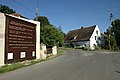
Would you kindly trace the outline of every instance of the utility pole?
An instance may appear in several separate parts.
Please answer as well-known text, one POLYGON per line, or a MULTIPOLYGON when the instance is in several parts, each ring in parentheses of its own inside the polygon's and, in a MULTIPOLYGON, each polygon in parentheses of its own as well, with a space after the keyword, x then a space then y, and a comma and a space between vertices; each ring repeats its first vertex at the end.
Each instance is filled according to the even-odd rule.
POLYGON ((36 22, 38 19, 38 8, 36 8, 36 22))
POLYGON ((112 24, 111 24, 113 21, 113 15, 111 11, 110 13, 108 9, 107 8, 107 12, 109 12, 110 17, 110 21, 111 27, 109 27, 109 30, 108 35, 109 33, 108 38, 108 45, 111 51, 112 48, 111 45, 111 40, 110 39, 112 35, 111 36, 112 32, 111 33, 112 24))
POLYGON ((39 0, 37 0, 37 4, 36 11, 36 22, 38 19, 38 10, 39 4, 39 0))
MULTIPOLYGON (((107 10, 109 13, 110 17, 111 26, 109 28, 109 32, 108 39, 109 37, 108 41, 108 45, 111 51, 111 49, 116 47, 113 47, 113 45, 111 45, 111 40, 110 40, 112 36, 115 40, 115 36, 113 31, 112 33, 111 29, 114 28, 112 27, 116 25, 115 24, 112 12, 109 12, 109 11, 108 8, 107 10), (113 22, 113 26, 112 24, 113 22)), ((116 44, 116 39, 114 45, 115 46, 116 44)))

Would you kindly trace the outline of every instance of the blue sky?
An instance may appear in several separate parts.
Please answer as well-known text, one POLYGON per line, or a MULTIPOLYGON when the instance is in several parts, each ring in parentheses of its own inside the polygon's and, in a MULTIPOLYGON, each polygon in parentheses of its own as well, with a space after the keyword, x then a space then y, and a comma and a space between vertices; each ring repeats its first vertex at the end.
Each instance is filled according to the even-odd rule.
POLYGON ((49 21, 54 25, 57 27, 62 26, 62 30, 66 33, 70 30, 77 29, 83 26, 84 27, 95 25, 99 25, 99 27, 101 31, 102 32, 106 31, 106 29, 110 26, 110 22, 109 17, 110 12, 112 12, 115 19, 120 18, 120 0, 0 0, 0 4, 3 4, 8 6, 13 9, 17 12, 30 19, 32 19, 36 16, 35 15, 37 4, 39 7, 39 14, 40 16, 44 16, 48 17, 49 21), (109 12, 106 11, 106 9, 109 9, 109 12))

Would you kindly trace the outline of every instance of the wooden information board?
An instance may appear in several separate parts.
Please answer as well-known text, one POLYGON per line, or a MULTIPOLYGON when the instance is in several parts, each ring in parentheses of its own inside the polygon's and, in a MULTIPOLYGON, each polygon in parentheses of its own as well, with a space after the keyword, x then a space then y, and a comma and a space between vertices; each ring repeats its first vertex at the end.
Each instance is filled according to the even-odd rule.
POLYGON ((15 18, 8 16, 6 16, 6 32, 5 36, 6 34, 5 41, 5 63, 9 63, 23 60, 30 59, 35 59, 36 57, 35 52, 36 54, 35 50, 36 52, 36 25, 32 23, 25 21, 15 18), (11 56, 10 54, 11 52, 11 56))

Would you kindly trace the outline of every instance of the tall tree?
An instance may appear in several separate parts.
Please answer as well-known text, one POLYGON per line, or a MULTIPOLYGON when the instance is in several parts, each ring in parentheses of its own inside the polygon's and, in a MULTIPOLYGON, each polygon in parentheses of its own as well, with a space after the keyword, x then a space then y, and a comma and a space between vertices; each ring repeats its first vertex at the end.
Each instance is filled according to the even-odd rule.
POLYGON ((8 6, 0 4, 0 12, 10 14, 11 14, 16 12, 14 10, 9 8, 8 6))
POLYGON ((58 41, 57 45, 60 47, 62 47, 64 42, 65 33, 63 32, 61 28, 56 28, 57 30, 57 36, 56 34, 57 38, 57 43, 58 41))
POLYGON ((104 32, 105 44, 105 48, 107 49, 109 49, 112 50, 110 49, 115 50, 117 47, 116 41, 114 35, 112 31, 112 27, 109 27, 105 33, 104 32))
POLYGON ((51 25, 47 25, 43 27, 41 27, 41 30, 44 32, 41 32, 41 42, 42 42, 48 46, 56 46, 54 45, 58 46, 62 46, 64 38, 64 36, 63 32, 59 29, 58 29, 55 27, 51 25))
MULTIPOLYGON (((46 25, 50 25, 50 23, 47 17, 43 16, 38 16, 38 21, 40 21, 41 28, 42 27, 46 25)), ((36 19, 37 18, 33 19, 36 20, 36 19)))
POLYGON ((113 28, 112 26, 112 31, 116 40, 117 45, 120 49, 120 19, 117 19, 113 21, 112 24, 113 28))
POLYGON ((64 35, 61 29, 54 27, 56 26, 51 25, 48 19, 46 18, 48 17, 43 16, 39 16, 38 18, 38 22, 39 20, 41 24, 40 29, 40 39, 41 43, 43 43, 47 45, 48 46, 56 46, 54 45, 58 46, 62 46, 64 39, 64 35))

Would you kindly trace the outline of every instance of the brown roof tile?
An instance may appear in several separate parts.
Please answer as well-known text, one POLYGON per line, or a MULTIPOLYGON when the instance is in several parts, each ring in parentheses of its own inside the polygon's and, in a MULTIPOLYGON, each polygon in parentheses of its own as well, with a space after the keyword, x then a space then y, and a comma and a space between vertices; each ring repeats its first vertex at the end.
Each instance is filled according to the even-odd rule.
POLYGON ((96 26, 96 25, 93 26, 84 28, 73 30, 68 32, 64 40, 66 42, 71 40, 72 41, 78 41, 85 40, 89 40, 96 26))

